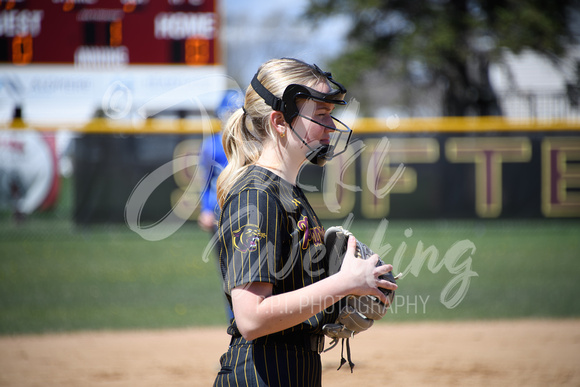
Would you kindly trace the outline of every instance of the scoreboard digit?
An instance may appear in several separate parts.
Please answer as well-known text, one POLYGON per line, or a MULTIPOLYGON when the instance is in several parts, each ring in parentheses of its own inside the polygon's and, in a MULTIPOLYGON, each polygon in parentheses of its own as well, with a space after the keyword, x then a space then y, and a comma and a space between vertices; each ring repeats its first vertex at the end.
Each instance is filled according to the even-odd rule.
POLYGON ((24 65, 28 64, 32 61, 33 53, 33 41, 31 35, 25 35, 21 36, 15 36, 12 40, 12 60, 13 64, 18 65, 24 65))

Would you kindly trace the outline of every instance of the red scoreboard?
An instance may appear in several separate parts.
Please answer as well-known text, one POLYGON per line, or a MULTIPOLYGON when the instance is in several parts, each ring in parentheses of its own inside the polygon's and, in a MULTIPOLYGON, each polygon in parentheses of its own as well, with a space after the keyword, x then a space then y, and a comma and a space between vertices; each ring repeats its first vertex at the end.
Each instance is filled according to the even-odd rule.
POLYGON ((81 67, 115 67, 127 65, 151 65, 174 64, 201 66, 221 64, 219 43, 220 13, 217 7, 218 0, 0 0, 0 63, 24 66, 31 64, 74 64, 81 67))

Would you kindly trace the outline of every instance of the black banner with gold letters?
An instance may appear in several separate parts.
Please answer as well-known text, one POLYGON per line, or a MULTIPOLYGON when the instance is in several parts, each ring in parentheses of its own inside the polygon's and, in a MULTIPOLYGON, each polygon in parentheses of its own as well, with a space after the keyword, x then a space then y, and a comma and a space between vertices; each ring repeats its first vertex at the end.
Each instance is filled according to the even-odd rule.
MULTIPOLYGON (((321 219, 343 219, 352 213, 359 219, 406 218, 580 218, 580 128, 580 123, 515 123, 496 118, 480 119, 457 119, 403 120, 395 130, 387 127, 377 120, 360 119, 354 127, 353 140, 347 152, 330 162, 323 168, 306 164, 297 180, 321 219)), ((151 188, 151 194, 143 204, 141 220, 153 223, 172 211, 182 219, 194 220, 197 216, 200 195, 204 184, 199 165, 199 149, 204 136, 200 131, 152 133, 133 134, 127 127, 121 135, 97 125, 99 133, 85 133, 78 138, 75 174, 75 220, 80 223, 100 221, 123 221, 123 211, 130 195, 144 178, 170 162, 173 166, 161 185, 151 188)))
MULTIPOLYGON (((580 131, 556 125, 532 126, 515 125, 503 122, 496 130, 484 118, 480 126, 463 129, 452 127, 422 130, 419 126, 409 130, 376 131, 359 135, 351 146, 350 153, 328 164, 323 172, 317 172, 309 165, 301 175, 301 181, 319 181, 319 185, 305 184, 313 204, 322 217, 340 219, 352 212, 368 219, 395 218, 518 218, 543 217, 580 217, 580 131)), ((454 120, 446 119, 451 124, 457 124, 454 120)))

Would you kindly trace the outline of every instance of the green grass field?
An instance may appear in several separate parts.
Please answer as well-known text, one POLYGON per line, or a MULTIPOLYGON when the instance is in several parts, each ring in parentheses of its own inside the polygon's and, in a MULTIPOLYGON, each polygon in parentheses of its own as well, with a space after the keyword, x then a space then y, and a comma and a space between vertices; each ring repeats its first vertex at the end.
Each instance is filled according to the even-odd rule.
MULTIPOLYGON (((0 219, 0 335, 79 330, 162 328, 225 324, 224 301, 215 261, 204 262, 201 256, 210 238, 191 221, 165 240, 154 242, 146 241, 123 225, 98 226, 81 229, 59 214, 40 214, 17 226, 6 213, 0 219)), ((580 317, 580 303, 575 298, 580 292, 580 221, 566 220, 478 221, 473 220, 433 221, 391 220, 381 241, 385 261, 398 263, 396 270, 407 273, 399 282, 396 303, 383 321, 394 322, 399 321, 580 317), (440 297, 452 280, 465 271, 468 257, 472 257, 470 270, 478 275, 470 277, 469 287, 460 292, 464 297, 451 309, 442 304, 440 297), (470 242, 475 249, 462 255, 445 256, 449 248, 470 242), (437 252, 437 259, 418 260, 414 253, 420 244, 424 251, 437 252), (404 254, 395 254, 406 246, 404 254)), ((355 221, 351 229, 363 242, 370 243, 379 226, 378 222, 355 221)), ((446 294, 447 300, 455 296, 459 288, 455 286, 446 294)), ((339 222, 324 222, 327 227, 339 222)))

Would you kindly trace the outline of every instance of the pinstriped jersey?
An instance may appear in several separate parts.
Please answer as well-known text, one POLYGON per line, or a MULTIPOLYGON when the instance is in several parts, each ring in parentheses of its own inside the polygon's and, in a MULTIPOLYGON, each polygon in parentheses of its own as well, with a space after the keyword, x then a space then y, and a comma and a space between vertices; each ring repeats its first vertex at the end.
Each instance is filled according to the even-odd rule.
POLYGON ((214 387, 318 387, 322 386, 322 367, 320 355, 316 352, 287 345, 255 345, 247 342, 244 344, 242 338, 233 339, 227 351, 220 359, 221 368, 214 382, 214 387))
MULTIPOLYGON (((221 244, 220 265, 226 294, 229 298, 232 289, 253 282, 266 282, 273 284, 273 295, 301 288, 327 277, 328 265, 325 258, 324 237, 324 229, 301 189, 291 184, 267 169, 257 166, 250 166, 247 171, 232 188, 224 203, 221 215, 219 232, 221 244)), ((334 322, 335 314, 322 311, 297 326, 288 329, 283 333, 296 331, 321 333, 321 327, 326 323, 334 322)), ((239 336, 234 320, 228 331, 232 335, 239 336)))

